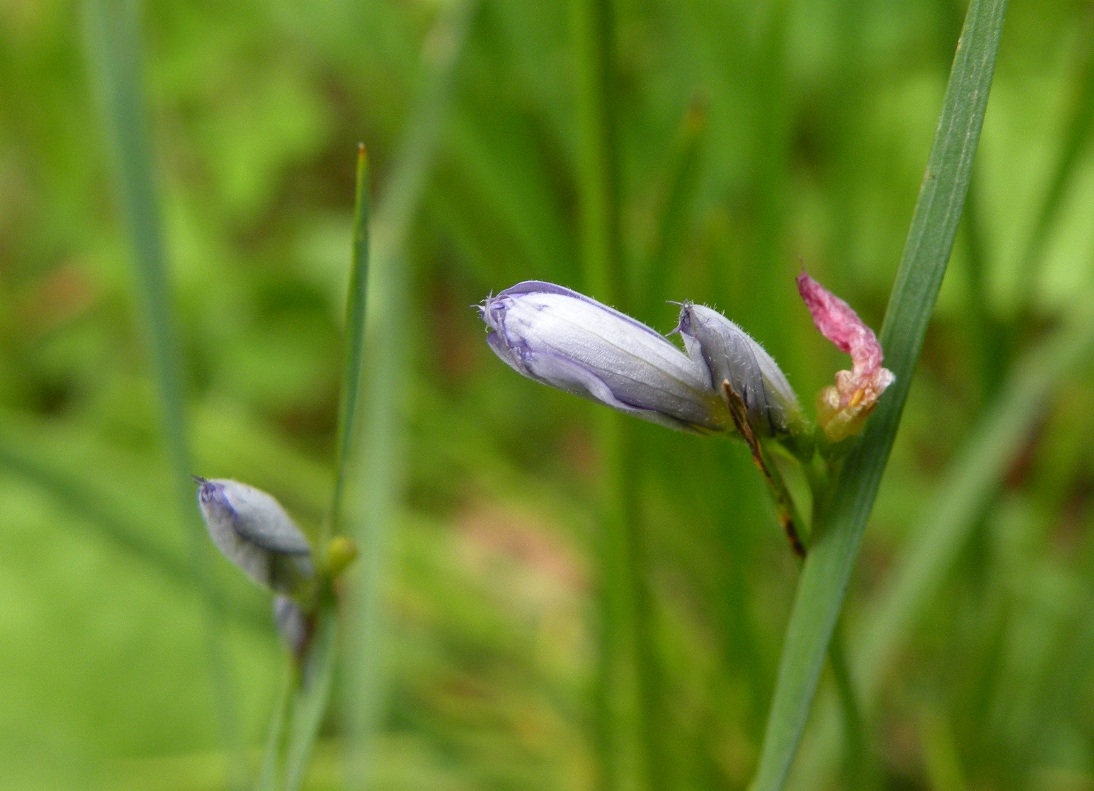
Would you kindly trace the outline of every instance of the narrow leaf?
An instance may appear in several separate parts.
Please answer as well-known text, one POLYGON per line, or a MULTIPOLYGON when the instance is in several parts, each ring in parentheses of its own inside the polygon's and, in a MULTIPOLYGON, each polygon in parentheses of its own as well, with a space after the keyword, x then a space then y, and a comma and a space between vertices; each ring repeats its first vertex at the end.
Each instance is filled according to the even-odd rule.
POLYGON ((346 304, 343 375, 338 424, 338 447, 335 468, 335 483, 329 515, 319 547, 324 549, 332 533, 337 531, 347 475, 348 461, 351 457, 353 440, 359 423, 358 403, 363 371, 366 319, 369 252, 370 175, 366 147, 360 143, 358 151, 351 265, 346 304))
POLYGON ((808 718, 826 654, 873 502, 894 440, 927 327, 948 262, 961 213, 982 124, 998 50, 1006 1, 1002 0, 973 0, 969 7, 920 194, 880 336, 888 365, 896 375, 896 383, 886 392, 858 445, 844 462, 827 501, 817 511, 814 540, 804 566, 789 623, 754 787, 755 791, 783 788, 808 718))

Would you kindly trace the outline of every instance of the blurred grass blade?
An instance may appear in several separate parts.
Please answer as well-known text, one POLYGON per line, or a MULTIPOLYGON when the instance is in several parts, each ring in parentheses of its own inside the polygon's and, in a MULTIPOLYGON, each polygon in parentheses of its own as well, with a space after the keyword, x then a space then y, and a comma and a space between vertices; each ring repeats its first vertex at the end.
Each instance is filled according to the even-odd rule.
POLYGON ((335 467, 335 481, 329 517, 325 523, 319 546, 323 552, 331 536, 338 528, 350 456, 359 421, 358 402, 363 371, 367 300, 369 244, 370 175, 366 148, 362 142, 358 149, 351 267, 347 295, 344 335, 344 361, 338 423, 338 446, 335 467))
MULTIPOLYGON (((149 524, 134 520, 119 509, 109 493, 100 489, 89 480, 77 477, 49 460, 26 450, 28 442, 19 442, 6 431, 0 434, 0 470, 23 480, 49 495, 56 503, 80 518, 66 524, 76 525, 87 524, 96 528, 96 536, 141 562, 148 568, 162 575, 182 590, 208 596, 208 589, 197 585, 190 562, 147 537, 149 524)), ((227 606, 224 612, 238 622, 253 628, 269 629, 269 615, 234 603, 227 606)))
POLYGON ((209 561, 210 548, 198 516, 189 475, 193 471, 186 433, 185 407, 167 266, 158 211, 159 201, 155 185, 142 82, 141 30, 137 3, 132 0, 88 0, 85 15, 90 62, 99 92, 111 150, 118 191, 133 250, 134 270, 145 331, 149 340, 159 397, 163 429, 175 479, 178 514, 190 537, 192 572, 212 605, 207 608, 206 641, 216 704, 226 742, 232 747, 236 784, 243 783, 245 767, 234 683, 223 641, 222 608, 209 561))
POLYGON ((1002 0, 974 0, 970 3, 926 171, 880 337, 888 365, 897 379, 883 397, 862 438, 843 463, 827 501, 818 509, 814 528, 815 534, 799 583, 783 649, 777 682, 753 788, 757 791, 783 788, 809 715, 825 656, 874 499, 894 440, 927 327, 953 245, 981 129, 999 44, 1006 2, 1002 0))
MULTIPOLYGON (((1045 404, 1069 374, 1094 354, 1094 315, 1079 312, 1078 319, 1028 354, 1014 366, 996 401, 977 425, 959 456, 940 478, 942 485, 929 500, 934 504, 917 522, 917 526, 909 532, 914 540, 897 565, 890 584, 878 595, 878 603, 860 620, 867 625, 851 669, 868 719, 880 693, 885 670, 929 602, 933 591, 954 565, 971 536, 983 508, 1014 461, 1043 412, 1045 404)), ((820 719, 816 741, 802 756, 802 773, 821 785, 832 768, 837 747, 834 706, 828 705, 820 719)))
POLYGON ((405 436, 403 409, 408 390, 411 321, 410 279, 405 252, 406 239, 434 160, 451 97, 453 78, 478 3, 469 0, 452 5, 443 12, 430 38, 441 46, 430 48, 426 82, 372 221, 372 246, 368 287, 368 316, 363 357, 368 375, 362 394, 362 437, 350 466, 359 482, 362 504, 351 531, 362 549, 362 561, 346 575, 352 578, 344 671, 353 694, 347 698, 346 713, 349 729, 347 770, 351 787, 367 788, 372 771, 372 751, 382 715, 385 690, 387 632, 384 623, 385 592, 388 584, 391 527, 396 517, 404 486, 405 436))
POLYGON ((1094 314, 1086 314, 1027 355, 1015 368, 994 407, 984 416, 952 470, 945 476, 943 490, 930 500, 934 505, 913 530, 914 542, 893 576, 893 581, 865 622, 869 625, 858 649, 857 674, 867 701, 876 696, 882 673, 898 644, 947 572, 955 564, 961 550, 970 537, 979 514, 1017 456, 1044 409, 1046 400, 1075 367, 1089 361, 1094 350, 1094 314))
POLYGON ((1046 193, 1019 261, 1018 274, 1015 293, 1027 309, 1018 311, 1018 317, 1027 315, 1028 301, 1036 292, 1036 284, 1050 232, 1058 215, 1068 188, 1083 171, 1080 165, 1081 156, 1094 137, 1091 132, 1094 127, 1094 13, 1088 8, 1082 19, 1081 32, 1075 37, 1078 49, 1076 53, 1076 74, 1070 82, 1075 87, 1072 103, 1046 193))
MULTIPOLYGON (((628 788, 631 782, 650 791, 666 788, 670 761, 665 757, 664 719, 655 713, 659 710, 656 623, 646 576, 648 564, 637 491, 642 451, 629 418, 606 410, 596 413, 597 441, 603 460, 600 524, 596 544, 600 640, 595 695, 596 739, 602 789, 628 788)), ((587 292, 627 312, 633 311, 634 284, 628 277, 621 247, 618 111, 615 85, 615 21, 611 0, 571 0, 580 156, 579 180, 583 271, 587 292)))
POLYGON ((299 678, 289 718, 284 787, 286 791, 296 791, 302 785, 320 728, 330 700, 336 657, 338 622, 336 609, 332 606, 327 606, 320 612, 315 634, 299 678))
POLYGON ((985 404, 995 395, 1009 361, 1006 343, 1001 342, 1004 330, 993 307, 988 281, 989 262, 988 247, 980 218, 981 198, 975 171, 969 185, 963 221, 963 235, 965 255, 965 326, 971 342, 980 394, 980 407, 985 404))
POLYGON ((268 730, 259 777, 254 787, 256 791, 280 791, 281 785, 283 758, 286 748, 287 722, 292 713, 295 693, 299 675, 295 667, 286 667, 285 677, 281 687, 268 730))
POLYGON ((735 305, 734 314, 743 325, 777 349, 791 346, 785 340, 791 323, 776 318, 798 307, 787 283, 799 265, 786 257, 787 209, 791 162, 792 99, 788 56, 791 32, 792 2, 754 3, 755 42, 749 65, 749 102, 755 113, 751 134, 749 222, 747 248, 747 298, 735 305))
MULTIPOLYGON (((984 210, 982 179, 983 167, 974 165, 967 191, 958 242, 964 250, 963 294, 965 298, 963 322, 970 341, 970 351, 974 359, 980 394, 979 408, 983 408, 993 397, 1012 359, 1003 338, 1005 329, 994 307, 990 285, 991 257, 985 225, 982 221, 984 210)), ((949 62, 951 55, 949 44, 951 36, 959 36, 963 22, 962 7, 946 0, 939 3, 939 10, 946 22, 947 34, 939 37, 938 57, 940 64, 949 62)))
POLYGON ((629 307, 620 303, 627 295, 625 273, 621 255, 619 212, 619 178, 617 156, 617 115, 615 105, 616 94, 613 88, 614 24, 611 3, 607 0, 571 0, 576 60, 577 125, 580 136, 580 200, 583 274, 587 292, 596 298, 625 310, 629 307))
POLYGON ((664 188, 665 196, 659 212, 655 235, 640 272, 629 284, 632 292, 638 294, 630 301, 634 306, 634 315, 645 320, 654 309, 662 305, 669 292, 672 273, 685 247, 687 236, 702 178, 707 124, 707 110, 703 100, 695 98, 685 114, 671 148, 664 188))
MULTIPOLYGON (((107 130, 112 149, 116 184, 132 247, 135 280, 159 393, 164 432, 173 467, 187 483, 179 486, 181 512, 188 516, 196 514, 192 489, 188 476, 191 464, 185 426, 185 411, 179 365, 180 356, 173 319, 168 272, 158 211, 159 203, 147 130, 141 78, 140 32, 137 3, 127 0, 90 0, 86 6, 92 63, 103 103, 107 130)), ((186 520, 190 526, 198 525, 196 518, 186 520)))
POLYGON ((88 482, 78 479, 51 463, 27 452, 25 445, 8 438, 0 433, 0 469, 22 479, 45 492, 57 503, 80 517, 72 524, 89 523, 97 527, 100 535, 114 545, 150 567, 157 570, 173 582, 187 588, 195 587, 191 568, 185 560, 162 548, 146 536, 147 526, 133 522, 108 504, 102 494, 93 490, 88 482))
POLYGON ((845 742, 844 748, 846 772, 845 782, 848 787, 855 788, 863 787, 873 767, 868 761, 868 747, 865 726, 859 694, 856 688, 848 662, 840 627, 837 625, 829 650, 829 661, 837 697, 845 742))

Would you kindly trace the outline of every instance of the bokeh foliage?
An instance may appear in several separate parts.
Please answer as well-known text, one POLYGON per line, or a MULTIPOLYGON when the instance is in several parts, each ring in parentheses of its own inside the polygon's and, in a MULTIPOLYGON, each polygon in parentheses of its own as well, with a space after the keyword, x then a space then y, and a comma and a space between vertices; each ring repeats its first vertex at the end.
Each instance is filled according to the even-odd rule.
MULTIPOLYGON (((852 585, 842 632, 854 665, 858 644, 881 656, 868 709, 869 776, 903 788, 1094 788, 1094 581, 1091 340, 1080 319, 1094 311, 1094 162, 1090 153, 1094 30, 1089 3, 1014 1, 1010 8, 966 217, 852 585), (884 651, 871 641, 909 555, 936 563, 884 651), (933 555, 916 541, 955 521, 933 555), (1079 350, 1057 366, 1059 347, 1079 350)), ((596 652, 591 555, 599 488, 592 406, 521 380, 488 353, 472 303, 523 278, 581 286, 574 55, 568 4, 483 0, 462 47, 434 164, 399 253, 411 273, 409 306, 394 319, 410 373, 401 402, 409 483, 392 529, 387 683, 378 789, 585 789, 595 778, 590 701, 596 652)), ((0 635, 0 786, 16 788, 220 788, 227 758, 204 650, 203 589, 189 572, 136 287, 77 8, 69 3, 5 3, 0 21, 0 377, 0 635)), ((143 13, 145 88, 197 473, 241 479, 272 492, 317 536, 333 480, 357 141, 365 140, 381 195, 444 34, 436 28, 450 2, 148 4, 143 13)), ((792 286, 801 263, 879 326, 920 182, 964 8, 953 2, 686 2, 615 3, 623 255, 634 282, 659 292, 634 304, 638 317, 668 331, 675 311, 661 300, 687 298, 721 307, 768 347, 806 402, 844 361, 816 336, 792 286)), ((670 718, 660 728, 674 788, 742 788, 754 770, 797 571, 743 447, 636 424, 644 464, 637 474, 654 596, 649 611, 670 718)), ((258 751, 283 662, 261 594, 216 559, 244 739, 258 751)), ((840 788, 838 727, 818 715, 810 724, 796 788, 840 788)), ((346 724, 337 704, 324 729, 308 787, 340 787, 346 724)), ((352 702, 355 688, 342 683, 335 699, 352 702)))

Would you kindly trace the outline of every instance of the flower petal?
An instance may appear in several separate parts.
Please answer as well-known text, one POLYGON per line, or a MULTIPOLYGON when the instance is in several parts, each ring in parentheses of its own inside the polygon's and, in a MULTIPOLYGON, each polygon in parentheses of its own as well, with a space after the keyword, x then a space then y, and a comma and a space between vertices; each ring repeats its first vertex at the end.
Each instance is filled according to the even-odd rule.
POLYGON ((584 295, 550 283, 529 280, 487 299, 478 310, 491 331, 486 339, 494 352, 517 372, 542 383, 670 427, 703 432, 725 430, 729 421, 728 413, 711 387, 705 366, 683 353, 677 346, 647 326, 584 295))
POLYGON ((747 409, 750 424, 759 434, 768 435, 786 431, 800 417, 800 407, 793 390, 779 366, 763 348, 737 325, 718 312, 708 307, 685 302, 681 307, 678 331, 682 336, 689 356, 705 365, 712 388, 720 389, 723 381, 728 381, 747 409))

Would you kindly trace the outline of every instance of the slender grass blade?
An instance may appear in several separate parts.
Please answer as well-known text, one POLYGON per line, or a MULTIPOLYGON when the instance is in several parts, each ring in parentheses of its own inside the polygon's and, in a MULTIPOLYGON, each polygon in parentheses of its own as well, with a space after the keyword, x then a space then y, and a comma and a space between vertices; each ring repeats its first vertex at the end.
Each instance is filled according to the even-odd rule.
POLYGON ((931 152, 881 334, 887 364, 897 379, 880 403, 859 444, 845 460, 828 499, 816 513, 814 538, 796 593, 753 790, 783 789, 810 712, 826 651, 838 617, 861 540, 896 433, 924 337, 952 249, 984 117, 996 59, 1006 4, 1005 0, 974 0, 969 7, 931 152))
POLYGON ((159 203, 144 102, 139 4, 131 0, 92 0, 85 5, 85 18, 90 62, 100 96, 107 135, 112 150, 116 186, 132 246, 134 270, 145 332, 148 337, 160 403, 162 426, 176 483, 178 516, 190 537, 192 573, 212 604, 207 608, 206 639, 209 665, 221 730, 234 757, 235 784, 241 784, 246 773, 234 680, 224 644, 223 607, 212 573, 209 545, 198 516, 189 475, 193 471, 188 443, 179 346, 173 316, 167 259, 159 215, 159 203))

